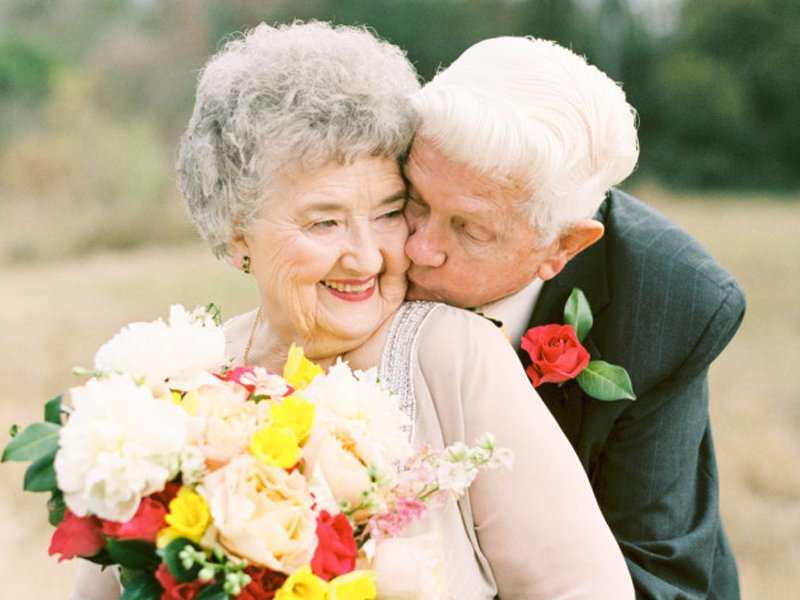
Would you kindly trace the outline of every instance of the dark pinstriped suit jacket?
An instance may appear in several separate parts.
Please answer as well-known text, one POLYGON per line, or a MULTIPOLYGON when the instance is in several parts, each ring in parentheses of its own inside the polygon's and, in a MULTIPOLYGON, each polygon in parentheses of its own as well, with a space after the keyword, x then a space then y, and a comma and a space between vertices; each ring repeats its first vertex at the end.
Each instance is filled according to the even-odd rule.
MULTIPOLYGON (((624 366, 632 378, 637 401, 601 402, 586 396, 573 381, 560 388, 550 383, 537 389, 574 447, 588 473, 600 506, 626 557, 639 598, 671 600, 709 598, 731 600, 739 598, 736 564, 720 522, 718 477, 709 419, 708 367, 736 333, 744 313, 745 299, 737 284, 692 237, 626 193, 611 190, 596 217, 605 225, 606 233, 600 241, 573 259, 561 274, 545 285, 530 321, 530 326, 563 321, 563 305, 574 286, 583 289, 594 312, 594 327, 584 342, 593 357, 624 366)), ((524 353, 520 356, 526 368, 529 362, 524 353)))

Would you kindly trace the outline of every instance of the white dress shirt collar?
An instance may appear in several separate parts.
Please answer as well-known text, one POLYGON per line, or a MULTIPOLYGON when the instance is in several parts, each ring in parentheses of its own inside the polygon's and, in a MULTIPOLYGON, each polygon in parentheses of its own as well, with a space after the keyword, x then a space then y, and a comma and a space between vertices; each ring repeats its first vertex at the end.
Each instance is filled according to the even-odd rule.
POLYGON ((486 316, 501 321, 503 325, 503 330, 515 348, 519 349, 521 337, 525 332, 544 283, 541 279, 536 278, 527 285, 511 295, 491 303, 478 307, 477 311, 486 316))

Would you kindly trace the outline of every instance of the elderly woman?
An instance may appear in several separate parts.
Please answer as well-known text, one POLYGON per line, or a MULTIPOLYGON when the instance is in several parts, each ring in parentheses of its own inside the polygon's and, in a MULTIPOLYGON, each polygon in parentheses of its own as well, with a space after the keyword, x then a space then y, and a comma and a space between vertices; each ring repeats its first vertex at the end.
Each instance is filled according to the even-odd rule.
MULTIPOLYGON (((399 164, 411 142, 416 122, 408 97, 418 89, 417 75, 401 51, 364 30, 310 22, 279 27, 259 26, 244 37, 231 42, 209 61, 200 79, 195 109, 181 145, 178 165, 181 188, 196 226, 215 253, 254 278, 259 294, 259 308, 231 320, 226 327, 230 357, 235 363, 279 368, 292 342, 303 346, 308 357, 326 366, 340 356, 356 368, 378 367, 383 382, 393 389, 412 422, 412 442, 440 448, 490 431, 515 454, 514 471, 481 474, 462 503, 446 506, 418 536, 381 542, 376 558, 381 598, 521 599, 632 599, 633 591, 623 558, 600 513, 583 470, 568 443, 525 376, 510 344, 490 322, 469 312, 434 303, 404 303, 408 262, 403 250, 408 233, 403 211, 407 193, 399 164)), ((79 598, 89 598, 98 584, 94 575, 79 579, 79 598)))

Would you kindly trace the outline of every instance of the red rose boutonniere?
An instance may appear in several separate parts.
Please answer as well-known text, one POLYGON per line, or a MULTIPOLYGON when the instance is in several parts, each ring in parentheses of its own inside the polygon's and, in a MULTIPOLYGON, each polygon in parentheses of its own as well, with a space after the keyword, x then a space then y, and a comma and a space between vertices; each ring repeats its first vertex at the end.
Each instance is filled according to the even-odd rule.
POLYGON ((593 318, 589 304, 581 289, 574 288, 564 308, 564 325, 554 324, 540 326, 529 329, 522 338, 521 346, 529 355, 532 362, 526 371, 534 386, 538 387, 544 383, 555 383, 560 384, 574 379, 586 394, 602 401, 612 401, 626 399, 635 400, 631 380, 624 368, 599 360, 591 360, 590 354, 581 343, 593 326, 593 318))

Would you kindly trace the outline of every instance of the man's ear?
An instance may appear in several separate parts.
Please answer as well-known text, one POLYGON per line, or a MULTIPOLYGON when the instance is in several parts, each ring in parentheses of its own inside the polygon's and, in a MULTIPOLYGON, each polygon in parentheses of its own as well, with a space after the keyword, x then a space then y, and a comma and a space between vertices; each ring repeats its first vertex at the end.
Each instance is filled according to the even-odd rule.
POLYGON ((547 248, 545 257, 540 264, 537 275, 541 280, 545 281, 553 278, 561 272, 568 262, 578 254, 599 240, 604 235, 604 225, 592 219, 584 219, 573 224, 566 230, 547 248))

